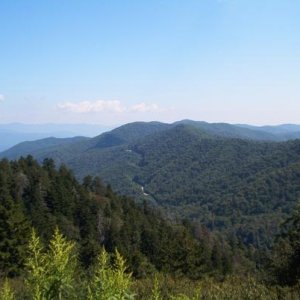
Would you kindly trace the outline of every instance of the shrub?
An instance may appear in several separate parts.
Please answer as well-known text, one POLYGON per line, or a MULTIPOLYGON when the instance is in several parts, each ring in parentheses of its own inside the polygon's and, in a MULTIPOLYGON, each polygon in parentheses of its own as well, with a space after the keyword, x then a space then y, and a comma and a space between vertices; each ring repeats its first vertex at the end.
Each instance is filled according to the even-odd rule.
POLYGON ((103 249, 101 253, 98 258, 98 262, 92 279, 90 284, 88 288, 88 299, 91 300, 108 300, 106 299, 127 300, 134 299, 134 295, 130 289, 132 284, 131 275, 130 273, 126 273, 126 269, 125 262, 117 250, 115 252, 115 261, 113 265, 110 262, 110 258, 107 252, 103 249))
POLYGON ((0 292, 0 300, 14 300, 15 298, 15 296, 9 284, 7 279, 6 279, 3 284, 2 288, 0 292))
POLYGON ((52 239, 48 250, 46 252, 34 230, 29 244, 29 255, 26 262, 28 273, 26 284, 32 299, 38 300, 59 299, 70 299, 75 298, 75 286, 74 282, 77 263, 77 257, 74 250, 75 244, 66 240, 59 231, 60 230, 56 229, 52 239))

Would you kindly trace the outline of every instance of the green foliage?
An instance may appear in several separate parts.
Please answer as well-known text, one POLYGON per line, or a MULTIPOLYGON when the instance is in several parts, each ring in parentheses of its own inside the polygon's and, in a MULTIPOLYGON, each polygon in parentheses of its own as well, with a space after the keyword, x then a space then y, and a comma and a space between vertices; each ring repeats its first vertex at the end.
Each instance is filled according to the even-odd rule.
POLYGON ((57 226, 67 238, 78 241, 79 263, 87 268, 93 264, 102 245, 111 253, 117 248, 128 263, 134 277, 141 278, 149 275, 157 270, 164 272, 172 272, 179 276, 183 275, 196 279, 213 270, 222 275, 229 273, 231 268, 224 269, 224 261, 230 261, 231 250, 223 244, 220 238, 209 235, 204 236, 197 240, 193 237, 193 229, 187 229, 185 224, 172 223, 164 219, 160 211, 147 202, 140 205, 126 197, 120 197, 113 192, 110 186, 105 186, 99 178, 86 178, 81 185, 64 165, 57 169, 51 159, 46 159, 41 167, 31 156, 16 162, 2 161, 0 165, 0 213, 2 217, 0 221, 0 269, 4 274, 15 276, 23 270, 25 245, 28 240, 29 223, 35 228, 38 235, 43 243, 47 244, 51 238, 53 232, 57 226), (222 261, 217 265, 212 263, 215 257, 211 255, 211 249, 216 244, 221 249, 218 253, 222 261))
POLYGON ((12 290, 7 279, 4 282, 4 283, 0 291, 0 300, 14 300, 15 298, 14 292, 12 290))
POLYGON ((151 297, 150 299, 153 300, 162 300, 162 296, 161 296, 159 284, 158 278, 159 277, 155 276, 152 290, 151 297))
MULTIPOLYGON (((78 256, 75 251, 75 243, 66 240, 58 230, 57 228, 47 248, 43 247, 39 238, 33 230, 31 239, 28 247, 29 251, 26 263, 27 271, 25 282, 27 291, 25 296, 29 299, 40 300, 61 299, 108 299, 127 300, 134 299, 134 295, 131 290, 132 283, 131 274, 127 272, 125 261, 116 249, 113 263, 111 263, 109 254, 103 249, 98 258, 97 264, 94 268, 94 272, 92 276, 85 274, 85 280, 77 276, 79 270, 77 264, 78 256), (86 284, 81 284, 79 280, 83 280, 86 284)), ((3 300, 9 300, 14 299, 14 294, 6 280, 0 294, 3 300)))
POLYGON ((14 276, 19 275, 20 269, 23 266, 24 258, 25 245, 27 241, 29 226, 22 209, 22 204, 17 197, 14 198, 10 191, 11 188, 14 189, 14 183, 12 180, 12 174, 13 172, 11 164, 7 161, 4 160, 0 162, 0 274, 6 276, 14 276))
POLYGON ((271 273, 274 277, 275 282, 284 285, 292 285, 299 284, 300 280, 300 204, 294 212, 282 225, 281 232, 278 236, 272 252, 272 256, 270 264, 270 269, 271 273))
POLYGON ((56 299, 70 299, 75 297, 74 289, 75 290, 74 284, 76 265, 76 256, 74 252, 74 243, 67 241, 57 229, 54 234, 50 242, 49 249, 45 251, 39 239, 34 231, 33 231, 29 247, 29 255, 26 264, 28 271, 28 276, 26 280, 26 283, 33 299, 37 300, 56 299))
POLYGON ((49 247, 44 248, 35 232, 33 231, 29 248, 29 256, 27 260, 26 292, 17 296, 6 279, 0 291, 0 296, 3 300, 28 299, 44 300, 49 299, 80 299, 84 300, 109 299, 125 300, 136 299, 159 300, 163 299, 192 300, 224 300, 252 300, 299 299, 300 293, 299 285, 294 288, 281 288, 277 286, 268 286, 251 277, 229 277, 221 281, 209 278, 196 281, 162 275, 155 276, 154 283, 151 279, 150 293, 145 280, 134 283, 131 274, 127 272, 125 261, 116 250, 112 261, 109 254, 103 249, 94 268, 92 273, 86 272, 79 278, 76 273, 81 271, 77 268, 77 255, 74 251, 75 243, 67 241, 57 229, 50 242, 49 247), (137 283, 141 287, 137 289, 137 283), (135 288, 138 293, 134 293, 135 288))
MULTIPOLYGON (((30 148, 33 155, 40 161, 50 156, 59 164, 63 162, 72 168, 77 177, 81 179, 88 175, 99 176, 112 185, 113 189, 125 195, 132 196, 141 201, 148 200, 163 206, 168 214, 199 221, 211 229, 227 236, 234 234, 243 244, 265 249, 270 247, 273 241, 273 235, 278 232, 278 225, 293 209, 300 195, 299 184, 300 163, 299 158, 299 140, 278 143, 256 141, 277 140, 277 136, 248 128, 226 124, 209 124, 202 122, 194 122, 186 120, 172 125, 157 123, 138 123, 128 124, 89 140, 49 147, 47 140, 43 149, 37 142, 36 149, 30 148), (143 194, 142 186, 147 195, 143 194)), ((58 196, 53 190, 54 199, 60 199, 60 194, 67 190, 57 181, 58 196)), ((51 201, 52 209, 57 211, 60 201, 51 201)), ((72 214, 70 209, 66 214, 72 214)), ((261 264, 260 260, 255 263, 261 264)))
MULTIPOLYGON (((289 289, 280 290, 277 286, 268 286, 252 277, 237 277, 239 276, 228 277, 224 280, 220 281, 210 278, 206 278, 201 280, 195 281, 186 280, 185 278, 175 278, 168 275, 160 278, 159 299, 186 300, 258 300, 299 299, 300 294, 296 291, 289 289)), ((153 283, 152 290, 155 284, 152 280, 148 279, 148 281, 144 281, 139 284, 143 287, 139 288, 137 284, 137 290, 139 291, 138 298, 141 299, 154 299, 151 298, 148 285, 149 281, 153 283)))
POLYGON ((134 299, 134 295, 131 291, 131 274, 126 272, 125 261, 116 249, 115 256, 115 261, 113 265, 110 264, 110 258, 107 252, 103 249, 101 253, 98 258, 98 262, 95 269, 94 275, 88 288, 88 300, 104 299, 102 300, 109 299, 127 300, 134 299))
POLYGON ((242 278, 232 277, 225 281, 220 283, 211 281, 205 281, 201 283, 201 295, 200 299, 217 299, 246 300, 255 299, 259 300, 276 299, 276 294, 273 289, 271 289, 251 278, 242 278))
MULTIPOLYGON (((28 273, 26 279, 27 290, 32 299, 68 299, 89 297, 94 300, 101 295, 113 295, 119 299, 128 299, 133 297, 131 271, 134 278, 142 279, 153 275, 158 271, 162 274, 172 274, 175 282, 189 278, 198 283, 191 289, 177 288, 168 281, 148 285, 146 295, 155 299, 164 299, 171 296, 183 299, 187 296, 191 299, 200 297, 195 292, 198 288, 202 297, 209 297, 208 293, 221 299, 237 299, 242 296, 241 291, 227 277, 233 272, 237 274, 252 272, 258 267, 263 268, 264 252, 258 252, 252 247, 246 248, 243 244, 250 244, 239 239, 245 235, 235 230, 242 225, 249 229, 250 216, 247 222, 234 226, 223 235, 216 231, 212 232, 200 221, 167 221, 159 210, 153 207, 148 201, 138 204, 126 197, 116 195, 110 186, 105 186, 99 178, 87 177, 81 185, 64 165, 57 169, 52 160, 46 160, 41 167, 31 156, 16 162, 0 161, 0 263, 2 275, 16 276, 23 273, 25 257, 28 273), (108 253, 102 255, 95 270, 95 277, 86 276, 89 268, 93 265, 102 246, 111 254, 118 248, 121 254, 115 252, 112 265, 108 253), (37 233, 33 233, 29 247, 30 255, 26 257, 24 253, 29 223, 35 227, 37 233), (210 276, 218 280, 212 282, 204 280, 210 276), (121 256, 128 262, 128 273, 121 256), (56 230, 53 237, 52 233, 58 225, 62 233, 56 230), (67 239, 76 240, 77 244, 68 242, 67 239)), ((299 281, 299 267, 300 215, 299 210, 285 223, 283 233, 274 249, 273 266, 275 283, 294 285, 299 281)), ((279 216, 268 219, 264 216, 255 216, 257 223, 252 224, 252 236, 246 237, 256 241, 256 246, 262 249, 266 246, 262 241, 262 236, 268 232, 270 240, 274 231, 270 223, 276 224, 279 216), (264 226, 269 229, 264 233, 256 231, 264 226)), ((264 285, 247 279, 239 284, 250 298, 269 297, 264 285)), ((298 168, 295 163, 293 172, 283 181, 297 184, 298 168)), ((221 228, 216 223, 220 220, 216 216, 214 226, 221 228)), ((298 150, 297 145, 294 150, 296 155, 298 150)), ((293 189, 293 193, 297 194, 297 188, 293 189)), ((139 298, 140 288, 136 293, 139 298)))
MULTIPOLYGON (((300 212, 299 208, 282 228, 282 233, 274 246, 271 260, 272 282, 293 287, 267 286, 253 277, 229 277, 230 274, 254 273, 264 267, 264 260, 281 221, 291 212, 300 196, 300 144, 298 140, 285 143, 269 143, 216 137, 187 125, 165 127, 155 123, 151 125, 128 126, 97 138, 79 142, 76 148, 65 146, 52 153, 60 164, 63 160, 74 168, 74 172, 80 179, 86 174, 100 174, 116 188, 126 194, 131 194, 144 201, 139 204, 128 198, 117 195, 97 177, 87 176, 81 185, 64 164, 56 168, 53 160, 45 158, 42 167, 30 156, 15 162, 0 161, 0 275, 10 277, 23 275, 25 258, 27 270, 26 276, 27 298, 38 299, 133 299, 135 284, 137 297, 144 299, 233 299, 299 299, 300 259, 300 212), (24 254, 29 226, 36 228, 29 245, 30 255, 24 254), (165 219, 160 211, 152 203, 162 204, 170 220, 165 219), (158 270, 160 275, 153 283, 148 281, 158 270), (131 278, 131 271, 133 277, 146 284, 140 285, 131 278), (100 248, 106 248, 97 259, 100 248), (186 217, 185 221, 177 221, 182 217, 186 217), (128 271, 124 264, 125 259, 128 264, 128 271), (120 250, 111 257, 115 249, 120 250)), ((12 290, 18 298, 17 290, 5 284, 2 290, 2 297, 13 297, 12 290)), ((46 154, 39 147, 41 158, 46 154)))
POLYGON ((47 280, 45 275, 47 271, 46 268, 46 258, 43 252, 43 246, 41 245, 40 238, 37 236, 35 231, 33 229, 30 242, 28 247, 29 249, 29 255, 27 259, 26 265, 29 272, 28 276, 26 279, 26 284, 30 290, 32 295, 32 298, 36 300, 43 298, 46 293, 47 287, 47 280))

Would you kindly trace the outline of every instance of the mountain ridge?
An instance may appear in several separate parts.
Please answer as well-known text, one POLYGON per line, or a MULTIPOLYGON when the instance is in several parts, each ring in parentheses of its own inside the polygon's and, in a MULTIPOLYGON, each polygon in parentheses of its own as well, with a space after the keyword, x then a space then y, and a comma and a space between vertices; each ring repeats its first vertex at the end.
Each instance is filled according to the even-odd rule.
MULTIPOLYGON (((262 135, 258 134, 258 139, 249 139, 249 130, 238 129, 230 124, 225 126, 219 123, 206 129, 211 124, 185 121, 172 124, 139 122, 124 125, 109 132, 86 140, 70 140, 66 143, 38 149, 30 153, 41 162, 46 158, 53 158, 57 165, 65 164, 72 169, 77 178, 82 179, 88 175, 101 177, 105 183, 109 183, 119 193, 133 197, 138 201, 149 201, 161 206, 169 214, 198 221, 210 228, 228 234, 233 230, 244 243, 257 245, 261 243, 267 246, 271 243, 268 232, 277 232, 280 221, 291 212, 300 198, 300 140, 280 141, 269 141, 261 140, 262 135), (248 137, 240 138, 242 132, 248 137)), ((15 159, 23 153, 2 152, 1 157, 15 159)))
MULTIPOLYGON (((210 123, 202 121, 195 121, 186 119, 169 124, 160 122, 135 122, 126 124, 109 131, 105 132, 90 139, 90 147, 94 146, 94 142, 100 139, 97 143, 109 146, 111 142, 110 139, 115 139, 115 144, 118 139, 118 145, 123 144, 153 133, 157 131, 161 131, 175 127, 181 124, 189 125, 205 131, 217 137, 237 138, 264 141, 283 141, 300 138, 300 129, 297 131, 298 127, 300 128, 300 125, 292 124, 286 124, 275 126, 256 126, 239 124, 235 125, 226 123, 210 123), (103 138, 107 140, 104 143, 103 138), (140 128, 144 126, 144 130, 140 128)), ((18 154, 15 150, 16 145, 0 153, 1 158, 7 154, 7 157, 13 159, 18 157, 18 154), (15 156, 14 156, 10 153, 15 153, 15 156)), ((30 147, 33 147, 33 152, 35 143, 41 144, 43 139, 41 140, 35 140, 31 142, 30 147)), ((24 150, 20 150, 19 156, 21 156, 24 150)), ((47 137, 43 140, 47 141, 47 137)), ((47 148, 47 144, 46 142, 45 148, 47 148)), ((40 146, 36 147, 40 150, 40 146)))
POLYGON ((80 136, 86 136, 91 137, 106 131, 113 128, 112 127, 94 124, 63 124, 45 123, 39 124, 11 123, 6 124, 0 124, 0 151, 4 151, 22 142, 29 141, 34 141, 38 139, 42 139, 50 137, 62 138, 66 138, 80 136))

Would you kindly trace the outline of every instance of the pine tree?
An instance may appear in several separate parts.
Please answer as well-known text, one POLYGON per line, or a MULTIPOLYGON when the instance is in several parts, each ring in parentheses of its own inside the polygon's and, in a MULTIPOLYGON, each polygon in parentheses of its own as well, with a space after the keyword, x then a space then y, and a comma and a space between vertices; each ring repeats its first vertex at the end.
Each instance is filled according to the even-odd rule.
POLYGON ((1 275, 10 276, 14 276, 18 275, 20 269, 24 263, 23 259, 29 231, 29 224, 23 213, 21 204, 13 200, 9 191, 9 179, 6 173, 2 170, 0 170, 0 269, 3 274, 1 275))

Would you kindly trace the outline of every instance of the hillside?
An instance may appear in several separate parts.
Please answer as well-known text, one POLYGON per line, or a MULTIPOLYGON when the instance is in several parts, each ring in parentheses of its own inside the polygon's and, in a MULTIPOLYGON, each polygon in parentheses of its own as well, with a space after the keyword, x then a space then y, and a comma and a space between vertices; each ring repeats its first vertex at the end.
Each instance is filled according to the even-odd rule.
POLYGON ((38 139, 45 139, 50 137, 61 138, 67 138, 79 136, 83 136, 92 137, 96 135, 111 129, 111 127, 101 125, 91 124, 52 124, 50 123, 40 124, 9 123, 11 124, 0 124, 0 151, 6 150, 14 146, 19 143, 27 141, 34 141, 38 139))
POLYGON ((15 158, 20 156, 20 152, 22 156, 32 155, 30 154, 34 153, 43 153, 43 151, 51 151, 52 148, 55 148, 60 146, 69 145, 74 143, 83 142, 89 140, 89 138, 85 137, 62 138, 48 137, 50 138, 46 138, 35 141, 30 141, 22 142, 14 146, 8 150, 2 152, 1 156, 8 158, 15 158))
POLYGON ((235 139, 217 139, 201 135, 186 127, 177 128, 150 138, 142 143, 134 145, 132 149, 140 155, 139 171, 134 180, 144 187, 145 191, 159 203, 172 212, 177 211, 180 216, 203 222, 212 229, 227 230, 234 230, 245 243, 257 245, 263 243, 270 243, 268 236, 276 231, 282 217, 293 209, 300 197, 300 140, 283 143, 266 143, 235 139))
POLYGON ((268 141, 275 141, 284 140, 284 137, 274 135, 273 132, 269 132, 261 130, 257 130, 257 127, 253 126, 247 127, 238 126, 230 124, 224 123, 209 123, 200 121, 185 120, 174 123, 177 124, 183 124, 191 126, 202 130, 215 136, 230 138, 237 138, 253 140, 268 141))
MULTIPOLYGON (((207 274, 225 274, 238 265, 231 260, 233 248, 221 238, 208 233, 204 236, 195 239, 189 229, 180 223, 172 224, 164 219, 159 210, 154 209, 146 204, 138 205, 131 199, 119 196, 113 192, 110 186, 106 186, 98 178, 86 177, 82 185, 75 179, 70 170, 63 166, 56 170, 52 160, 45 160, 42 166, 31 158, 23 158, 16 162, 0 161, 0 267, 2 276, 16 276, 22 274, 27 250, 27 244, 31 229, 33 227, 44 242, 48 242, 57 226, 67 238, 76 241, 81 265, 86 268, 92 264, 103 246, 110 252, 114 252, 116 247, 126 259, 135 277, 144 277, 156 271, 165 273, 182 275, 192 278, 199 278, 207 274), (213 247, 227 264, 216 262, 212 254, 213 247)), ((243 252, 236 247, 235 251, 243 258, 243 252)))
MULTIPOLYGON (((131 196, 140 201, 147 200, 164 208, 166 212, 172 216, 185 217, 194 222, 201 222, 213 230, 221 231, 229 235, 233 233, 245 244, 261 245, 269 247, 281 221, 295 206, 300 197, 300 140, 293 140, 285 142, 276 142, 266 141, 271 135, 250 129, 227 124, 211 124, 186 120, 175 124, 151 123, 136 123, 128 124, 94 138, 40 149, 33 149, 39 145, 33 143, 31 154, 41 162, 48 157, 53 158, 58 164, 63 162, 69 166, 77 177, 81 179, 88 175, 99 176, 120 193, 131 196)), ((22 153, 9 151, 2 155, 11 159, 16 158, 22 153)))
MULTIPOLYGON (((299 274, 298 260, 299 230, 299 209, 292 214, 281 234, 281 239, 269 256, 272 265, 271 269, 261 265, 260 257, 264 253, 242 246, 235 236, 226 240, 223 236, 211 233, 206 227, 186 222, 171 222, 164 219, 160 211, 150 206, 145 202, 139 205, 127 197, 120 197, 97 178, 86 177, 81 185, 64 165, 56 169, 52 160, 46 159, 41 166, 29 156, 13 162, 5 160, 0 161, 0 258, 1 280, 0 293, 1 299, 36 299, 40 298, 63 299, 109 299, 113 293, 119 299, 198 299, 200 289, 202 299, 279 299, 282 295, 297 299, 299 274), (267 274, 268 281, 259 279, 261 274, 267 274), (120 291, 126 291, 120 298, 120 291), (286 234, 289 227, 293 229, 286 234)), ((194 130, 183 126, 175 129, 189 132, 193 138, 208 138, 194 130)))
MULTIPOLYGON (((5 157, 11 159, 16 159, 27 154, 31 154, 37 157, 42 157, 51 152, 51 155, 61 156, 64 161, 64 153, 68 152, 68 158, 74 156, 92 148, 107 148, 115 146, 124 145, 152 134, 173 128, 179 125, 187 125, 201 130, 215 137, 232 138, 237 138, 249 140, 266 141, 285 141, 300 138, 300 125, 289 124, 276 126, 265 126, 235 125, 224 123, 209 123, 200 121, 182 120, 172 124, 168 124, 159 122, 137 122, 126 124, 115 129, 101 134, 89 140, 90 141, 82 144, 80 138, 71 138, 67 139, 59 138, 50 140, 46 138, 39 140, 20 143, 5 151, 0 153, 0 157, 5 157), (72 143, 73 145, 67 145, 72 143)), ((62 130, 75 128, 80 131, 75 125, 71 126, 61 125, 62 130)), ((25 139, 31 127, 28 125, 24 130, 24 135, 23 140, 25 139)), ((11 127, 20 130, 19 126, 15 126, 11 127)), ((2 132, 9 138, 10 134, 2 132)), ((2 148, 5 146, 3 143, 2 148)), ((92 129, 95 130, 91 125, 92 129)))
POLYGON ((102 134, 93 138, 78 137, 65 139, 51 138, 47 138, 35 141, 20 143, 9 149, 0 153, 0 157, 4 157, 10 159, 16 159, 22 156, 29 154, 39 158, 46 157, 49 153, 60 161, 80 154, 85 151, 92 149, 99 149, 110 148, 110 147, 123 145, 153 133, 169 128, 170 125, 157 122, 152 122, 148 123, 144 122, 136 122, 134 123, 127 124, 110 131, 102 134))

